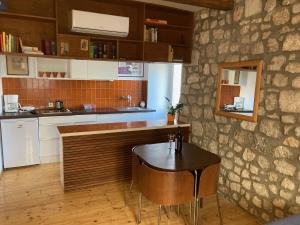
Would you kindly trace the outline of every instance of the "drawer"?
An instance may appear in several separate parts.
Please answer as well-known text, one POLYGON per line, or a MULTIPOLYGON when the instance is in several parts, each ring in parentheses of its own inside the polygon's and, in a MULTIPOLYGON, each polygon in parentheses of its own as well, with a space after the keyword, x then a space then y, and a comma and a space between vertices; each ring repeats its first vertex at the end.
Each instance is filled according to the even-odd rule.
POLYGON ((39 124, 42 125, 52 125, 63 124, 76 123, 91 122, 95 122, 96 120, 96 115, 92 114, 94 115, 84 115, 66 116, 59 116, 47 117, 43 117, 39 118, 39 124))
POLYGON ((57 129, 57 125, 46 125, 40 124, 39 129, 39 139, 42 140, 55 139, 59 138, 58 130, 57 129))

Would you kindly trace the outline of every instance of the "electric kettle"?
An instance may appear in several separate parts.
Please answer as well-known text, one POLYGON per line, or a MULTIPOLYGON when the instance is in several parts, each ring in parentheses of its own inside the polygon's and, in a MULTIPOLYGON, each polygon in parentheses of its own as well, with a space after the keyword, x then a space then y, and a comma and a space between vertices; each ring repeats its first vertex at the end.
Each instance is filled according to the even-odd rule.
POLYGON ((64 108, 64 104, 62 100, 56 100, 55 102, 55 106, 56 110, 63 110, 64 108))

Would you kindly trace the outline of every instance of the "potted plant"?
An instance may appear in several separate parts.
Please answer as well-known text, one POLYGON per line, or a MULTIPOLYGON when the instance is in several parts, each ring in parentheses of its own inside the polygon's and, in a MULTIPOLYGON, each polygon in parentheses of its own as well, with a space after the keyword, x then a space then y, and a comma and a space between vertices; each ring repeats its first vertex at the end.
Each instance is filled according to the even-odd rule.
POLYGON ((167 100, 168 104, 168 122, 174 122, 175 117, 176 113, 180 112, 183 107, 183 104, 181 103, 179 103, 175 106, 173 106, 170 99, 166 97, 164 98, 167 100))

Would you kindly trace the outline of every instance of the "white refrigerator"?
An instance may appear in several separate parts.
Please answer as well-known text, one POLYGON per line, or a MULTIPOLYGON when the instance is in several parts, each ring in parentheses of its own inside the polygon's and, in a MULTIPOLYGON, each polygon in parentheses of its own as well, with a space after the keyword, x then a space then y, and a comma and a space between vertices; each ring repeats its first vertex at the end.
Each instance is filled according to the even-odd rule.
POLYGON ((25 166, 40 164, 39 144, 38 123, 38 118, 27 118, 25 119, 13 119, 1 120, 1 126, 2 144, 3 156, 4 168, 9 168, 25 166))

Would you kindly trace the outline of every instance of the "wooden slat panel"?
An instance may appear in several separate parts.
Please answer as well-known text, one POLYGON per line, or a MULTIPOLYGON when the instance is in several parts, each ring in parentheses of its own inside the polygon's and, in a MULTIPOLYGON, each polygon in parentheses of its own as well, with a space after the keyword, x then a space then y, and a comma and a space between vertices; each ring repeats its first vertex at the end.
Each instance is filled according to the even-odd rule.
MULTIPOLYGON (((133 147, 137 145, 164 142, 168 141, 168 134, 176 132, 177 128, 172 128, 168 129, 163 129, 139 131, 105 134, 90 135, 71 137, 64 137, 63 140, 64 151, 63 149, 64 189, 67 190, 93 186, 114 181, 129 179, 131 176, 131 152, 133 147)), ((181 128, 186 142, 188 141, 189 133, 189 127, 181 128)))

